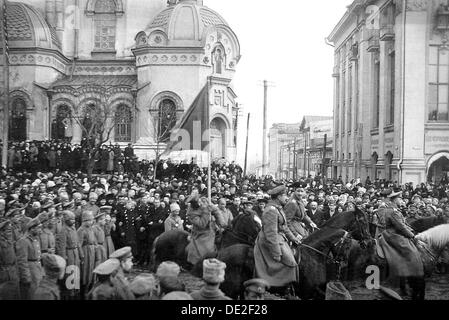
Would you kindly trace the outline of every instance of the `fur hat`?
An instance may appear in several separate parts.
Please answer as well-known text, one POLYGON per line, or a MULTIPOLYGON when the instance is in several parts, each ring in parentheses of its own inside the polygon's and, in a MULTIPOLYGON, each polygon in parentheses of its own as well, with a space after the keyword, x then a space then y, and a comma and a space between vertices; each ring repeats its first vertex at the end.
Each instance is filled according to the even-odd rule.
POLYGON ((66 265, 66 261, 61 257, 57 255, 53 254, 44 253, 42 256, 42 264, 44 268, 47 275, 59 276, 63 270, 65 270, 66 265))
POLYGON ((174 291, 167 294, 162 297, 162 300, 185 300, 183 301, 190 300, 194 300, 187 292, 179 291, 174 291))
POLYGON ((82 222, 89 221, 89 220, 93 220, 94 218, 93 212, 89 211, 83 211, 82 214, 82 222))
POLYGON ((170 211, 172 212, 176 211, 180 211, 180 207, 175 201, 174 203, 170 204, 170 211))
POLYGON ((179 265, 171 261, 165 261, 160 264, 157 270, 156 275, 161 278, 162 277, 167 277, 172 276, 177 278, 180 273, 180 269, 179 265))
POLYGON ((203 278, 206 282, 213 283, 220 283, 224 282, 226 264, 216 259, 207 259, 203 261, 203 278))

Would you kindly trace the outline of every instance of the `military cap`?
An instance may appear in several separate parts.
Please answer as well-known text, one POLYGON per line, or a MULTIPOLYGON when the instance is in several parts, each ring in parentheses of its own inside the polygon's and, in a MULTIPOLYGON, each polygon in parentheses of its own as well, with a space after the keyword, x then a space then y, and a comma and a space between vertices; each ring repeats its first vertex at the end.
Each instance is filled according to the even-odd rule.
POLYGON ((93 271, 93 273, 100 275, 108 275, 112 274, 115 270, 117 270, 120 265, 120 261, 117 259, 108 259, 96 267, 93 271))
POLYGON ((124 247, 122 248, 117 250, 111 254, 109 258, 113 258, 121 260, 125 260, 127 258, 132 257, 132 252, 131 247, 124 247))
POLYGON ((35 219, 31 219, 31 221, 29 221, 26 225, 26 230, 29 230, 36 227, 41 226, 41 222, 39 218, 33 218, 35 219))
POLYGON ((104 212, 107 213, 105 212, 110 212, 112 210, 112 206, 101 206, 100 209, 100 211, 104 212))
POLYGON ((286 187, 283 185, 279 185, 281 186, 278 186, 267 192, 271 196, 277 196, 286 193, 286 187))
POLYGON ((263 280, 265 279, 255 278, 257 279, 252 279, 245 282, 244 283, 245 290, 261 294, 264 294, 269 287, 270 287, 267 281, 263 280))
POLYGON ((95 214, 94 219, 96 220, 104 216, 105 216, 106 212, 99 210, 101 211, 99 211, 95 214))
POLYGON ((85 221, 93 220, 94 218, 93 213, 90 211, 85 211, 83 212, 82 213, 82 219, 83 223, 85 221))

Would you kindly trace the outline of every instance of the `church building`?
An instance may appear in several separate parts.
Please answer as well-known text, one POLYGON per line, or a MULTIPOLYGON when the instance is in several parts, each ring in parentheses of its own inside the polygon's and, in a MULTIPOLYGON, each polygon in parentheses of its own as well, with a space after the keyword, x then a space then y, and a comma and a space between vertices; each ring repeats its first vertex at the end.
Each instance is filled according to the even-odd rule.
MULTIPOLYGON (((231 82, 240 58, 240 46, 237 37, 224 18, 198 0, 19 0, 6 2, 7 36, 9 51, 9 107, 10 111, 9 134, 10 141, 62 139, 78 144, 87 134, 83 127, 99 107, 109 111, 106 122, 111 131, 109 142, 125 146, 132 143, 138 156, 144 159, 153 159, 158 142, 164 144, 169 138, 170 129, 177 124, 209 79, 210 83, 208 107, 210 116, 212 158, 226 157, 230 161, 235 160, 238 106, 231 82)), ((3 102, 0 111, 3 119, 3 102)), ((0 121, 0 131, 3 127, 3 121, 0 121)))

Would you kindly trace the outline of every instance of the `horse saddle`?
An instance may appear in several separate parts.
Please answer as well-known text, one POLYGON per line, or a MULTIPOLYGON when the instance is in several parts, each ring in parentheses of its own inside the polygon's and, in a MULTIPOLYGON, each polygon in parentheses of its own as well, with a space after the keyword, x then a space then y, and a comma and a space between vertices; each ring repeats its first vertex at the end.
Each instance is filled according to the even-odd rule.
POLYGON ((379 239, 375 239, 375 243, 376 249, 377 254, 380 258, 385 259, 385 255, 383 249, 380 244, 379 241, 379 239))

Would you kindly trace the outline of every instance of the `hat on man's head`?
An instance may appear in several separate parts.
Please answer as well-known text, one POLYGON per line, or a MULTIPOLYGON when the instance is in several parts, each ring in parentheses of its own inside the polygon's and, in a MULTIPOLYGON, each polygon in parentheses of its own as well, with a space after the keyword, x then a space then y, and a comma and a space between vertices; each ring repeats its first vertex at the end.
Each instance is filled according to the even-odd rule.
POLYGON ((132 251, 131 247, 124 247, 122 248, 117 250, 111 254, 109 258, 113 258, 121 260, 124 260, 128 258, 132 257, 132 251))
POLYGON ((173 203, 171 203, 170 206, 170 211, 172 212, 176 211, 180 211, 180 206, 175 202, 173 203))
POLYGON ((157 270, 156 275, 159 277, 167 277, 171 276, 174 277, 178 277, 181 271, 179 265, 174 262, 170 261, 165 261, 160 264, 157 270))
POLYGON ((244 283, 245 290, 253 292, 260 294, 264 294, 270 287, 267 281, 263 279, 257 278, 256 279, 252 279, 245 282, 244 283))
POLYGON ((159 291, 159 287, 157 279, 151 274, 149 274, 144 276, 142 275, 137 276, 131 283, 130 285, 130 289, 136 297, 143 296, 155 292, 159 291))
POLYGON ((216 259, 207 259, 203 261, 203 277, 204 281, 211 283, 220 283, 224 282, 226 264, 216 259))
POLYGON ((105 261, 97 266, 93 271, 93 273, 100 275, 108 275, 112 274, 115 270, 117 270, 120 265, 120 261, 117 259, 109 259, 105 261))
POLYGON ((283 185, 281 185, 274 188, 267 192, 271 196, 276 196, 281 195, 287 192, 287 188, 283 185))
POLYGON ((83 211, 82 214, 82 222, 83 222, 87 221, 92 220, 94 219, 94 215, 93 212, 89 211, 83 211))
POLYGON ((59 276, 63 270, 65 270, 66 265, 66 261, 61 256, 53 254, 44 253, 43 255, 42 253, 42 265, 44 268, 46 276, 47 275, 59 276))
POLYGON ((105 212, 101 210, 99 211, 95 214, 94 219, 96 220, 104 216, 105 216, 106 212, 105 212))
POLYGON ((173 291, 163 296, 161 300, 168 300, 170 301, 181 300, 185 301, 190 300, 194 300, 187 292, 181 291, 173 291))
POLYGON ((101 206, 100 209, 101 212, 105 212, 106 213, 111 212, 112 208, 112 206, 101 206))

